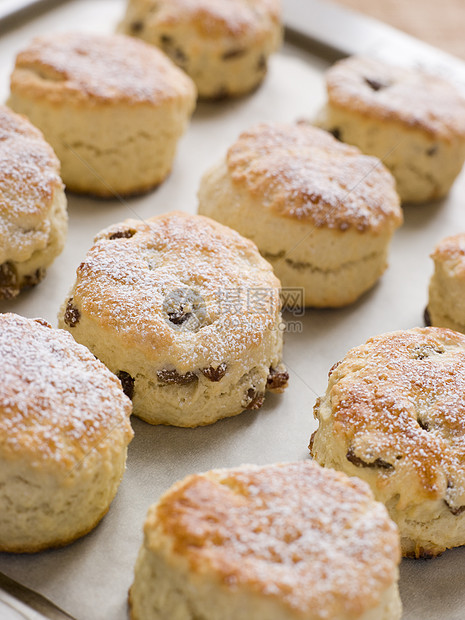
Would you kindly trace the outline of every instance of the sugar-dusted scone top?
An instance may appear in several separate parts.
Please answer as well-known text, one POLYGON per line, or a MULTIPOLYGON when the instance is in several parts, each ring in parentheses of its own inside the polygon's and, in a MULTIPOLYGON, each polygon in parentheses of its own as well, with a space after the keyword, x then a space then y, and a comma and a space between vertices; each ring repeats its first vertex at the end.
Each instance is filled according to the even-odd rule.
POLYGON ((462 516, 465 504, 465 404, 463 396, 465 388, 465 337, 449 329, 433 328, 417 328, 380 335, 351 350, 342 361, 331 369, 326 394, 315 404, 315 413, 320 425, 312 439, 311 450, 317 462, 360 477, 370 483, 376 498, 384 502, 400 529, 404 555, 436 555, 447 548, 465 544, 465 523, 462 516))
POLYGON ((253 243, 210 219, 172 211, 145 221, 127 220, 101 232, 78 269, 76 282, 60 311, 59 324, 70 331, 77 340, 90 348, 109 368, 120 376, 133 400, 135 414, 150 422, 192 426, 211 423, 220 418, 261 407, 266 390, 282 391, 287 384, 288 374, 281 369, 283 338, 281 314, 280 285, 269 264, 261 257, 253 243))
POLYGON ((216 470, 188 477, 170 488, 149 511, 144 528, 145 539, 136 568, 136 578, 130 594, 133 620, 143 620, 156 617, 148 612, 159 606, 160 618, 167 618, 185 608, 208 619, 236 618, 242 609, 243 617, 283 619, 364 618, 392 619, 400 617, 400 604, 396 590, 399 544, 397 530, 381 504, 374 501, 366 485, 341 473, 325 470, 311 461, 263 466, 249 466, 228 470, 216 470), (163 567, 174 576, 173 588, 181 588, 177 596, 166 596, 163 567))
POLYGON ((391 65, 378 59, 354 56, 338 62, 326 72, 328 103, 319 116, 318 123, 343 141, 358 146, 363 152, 380 157, 396 178, 397 189, 403 202, 420 203, 445 196, 462 168, 465 157, 465 95, 452 83, 422 70, 418 67, 410 68, 391 65))
POLYGON ((257 124, 240 135, 221 160, 204 173, 199 190, 199 213, 209 216, 235 229, 255 242, 263 256, 270 261, 284 288, 302 288, 304 305, 324 307, 345 305, 354 301, 374 284, 386 267, 387 248, 393 233, 403 220, 393 177, 378 159, 361 154, 357 148, 340 143, 329 134, 304 122, 292 124, 274 122, 257 124))
POLYGON ((465 139, 465 98, 453 84, 444 79, 427 73, 422 70, 390 65, 376 59, 365 57, 353 57, 332 65, 326 76, 328 95, 331 105, 355 111, 361 115, 384 121, 396 121, 408 127, 421 129, 432 137, 454 140, 457 136, 465 139))
POLYGON ((46 143, 42 134, 25 118, 0 105, 0 298, 13 296, 19 293, 22 286, 38 282, 43 276, 46 268, 63 249, 67 230, 66 200, 62 181, 60 177, 60 165, 51 147, 46 143))

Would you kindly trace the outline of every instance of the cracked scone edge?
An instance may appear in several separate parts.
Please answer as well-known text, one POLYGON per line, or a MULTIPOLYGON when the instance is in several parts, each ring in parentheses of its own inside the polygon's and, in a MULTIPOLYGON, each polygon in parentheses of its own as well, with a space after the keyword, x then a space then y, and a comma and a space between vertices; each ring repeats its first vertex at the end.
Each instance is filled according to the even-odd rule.
POLYGON ((27 48, 18 54, 11 80, 10 106, 26 115, 42 130, 61 161, 63 178, 69 190, 104 197, 142 193, 161 183, 171 171, 178 140, 184 132, 195 105, 196 91, 192 81, 158 50, 144 43, 122 35, 103 36, 70 33, 34 39, 27 48))

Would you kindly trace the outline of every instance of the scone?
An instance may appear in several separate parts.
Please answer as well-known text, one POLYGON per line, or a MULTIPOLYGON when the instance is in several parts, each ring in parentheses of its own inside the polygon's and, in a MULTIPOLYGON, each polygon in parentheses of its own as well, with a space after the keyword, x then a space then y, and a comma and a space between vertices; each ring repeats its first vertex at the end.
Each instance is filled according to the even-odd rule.
POLYGON ((340 470, 352 476, 358 476, 370 484, 376 499, 385 503, 390 515, 399 527, 403 554, 407 556, 435 556, 446 549, 465 545, 465 336, 446 329, 430 327, 393 332, 372 338, 365 344, 350 350, 343 361, 331 368, 326 395, 317 401, 314 410, 320 426, 311 439, 311 453, 320 464, 340 470))
POLYGON ((15 297, 23 287, 35 285, 44 277, 46 269, 61 252, 64 246, 67 232, 67 204, 60 175, 60 165, 52 149, 45 141, 42 134, 27 119, 12 112, 7 108, 0 105, 0 300, 15 297))
POLYGON ((29 319, 7 313, 0 315, 0 486, 0 551, 17 552, 35 552, 43 549, 65 545, 93 529, 108 510, 124 472, 127 447, 133 435, 129 420, 132 405, 123 392, 119 381, 84 347, 77 344, 69 334, 61 330, 54 330, 42 319, 29 319))
POLYGON ((401 608, 397 584, 400 553, 397 529, 380 502, 375 502, 367 485, 358 480, 320 467, 311 461, 264 466, 245 466, 193 475, 175 484, 149 510, 144 529, 144 541, 136 563, 134 583, 130 591, 131 620, 171 620, 175 618, 199 618, 213 620, 392 620, 400 618, 401 608))
POLYGON ((250 91, 262 81, 266 74, 268 57, 279 47, 282 37, 280 0, 227 0, 133 0, 129 0, 125 17, 119 27, 120 31, 139 38, 159 47, 192 78, 196 85, 200 96, 204 98, 218 98, 241 95, 250 91))
POLYGON ((199 191, 199 213, 209 216, 235 229, 255 242, 263 256, 271 263, 284 288, 302 288, 304 305, 320 307, 344 306, 354 301, 373 286, 386 268, 388 246, 394 230, 402 223, 402 215, 392 176, 377 159, 363 155, 356 148, 342 144, 326 132, 305 123, 290 124, 262 123, 243 133, 228 151, 226 157, 204 174, 199 191))
POLYGON ((318 122, 343 141, 358 147, 365 153, 379 157, 394 175, 401 199, 405 202, 419 203, 445 196, 462 167, 465 160, 465 99, 453 85, 446 81, 418 70, 391 66, 373 58, 351 57, 337 63, 327 71, 326 77, 328 103, 318 122))
POLYGON ((465 232, 445 238, 437 244, 432 254, 435 267, 434 273, 430 281, 429 290, 429 297, 427 309, 427 318, 430 325, 448 328, 465 333, 465 232))
POLYGON ((76 282, 59 315, 59 325, 70 331, 77 341, 85 345, 119 377, 127 394, 132 398, 134 414, 151 423, 190 427, 209 424, 221 418, 237 414, 246 409, 259 409, 263 403, 266 389, 281 391, 287 386, 288 375, 282 364, 283 327, 280 311, 279 284, 270 266, 259 254, 254 244, 233 231, 206 218, 173 212, 143 221, 129 220, 113 226, 100 233, 78 269, 76 282))
POLYGON ((161 183, 171 170, 178 140, 184 131, 195 104, 196 93, 192 81, 158 50, 140 41, 121 35, 106 36, 91 34, 68 33, 51 35, 34 39, 28 48, 18 54, 11 81, 10 107, 28 116, 33 123, 42 130, 61 162, 64 182, 69 190, 105 197, 142 193, 161 183))

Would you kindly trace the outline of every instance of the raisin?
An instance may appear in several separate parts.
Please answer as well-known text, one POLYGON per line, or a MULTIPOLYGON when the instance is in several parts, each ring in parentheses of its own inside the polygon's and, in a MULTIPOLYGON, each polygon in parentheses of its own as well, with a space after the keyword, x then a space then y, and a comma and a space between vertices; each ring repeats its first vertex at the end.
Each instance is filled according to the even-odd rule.
POLYGON ((170 370, 165 369, 156 372, 157 376, 160 383, 168 385, 172 385, 176 384, 181 385, 186 385, 196 380, 197 378, 196 374, 192 372, 188 372, 184 374, 180 374, 175 370, 170 370))
POLYGON ((376 92, 388 87, 389 85, 390 84, 376 79, 370 78, 365 77, 364 80, 367 85, 374 91, 376 91, 376 92))
POLYGON ((223 378, 225 374, 227 369, 227 365, 223 361, 216 369, 212 366, 205 368, 201 369, 202 374, 208 379, 213 382, 218 382, 223 378))
POLYGON ((144 27, 144 23, 140 20, 139 20, 132 22, 130 25, 130 29, 132 33, 138 33, 142 31, 144 27))
POLYGON ((69 298, 64 315, 64 321, 68 326, 72 328, 76 326, 80 319, 81 315, 80 311, 73 305, 73 298, 69 298))
POLYGON ((167 313, 170 322, 176 325, 181 325, 187 321, 193 316, 191 312, 188 312, 184 314, 183 310, 184 310, 182 306, 179 310, 167 313))
POLYGON ((417 422, 418 424, 423 430, 427 431, 431 430, 430 429, 429 423, 419 418, 417 418, 417 422))
POLYGON ((222 60, 226 60, 225 61, 241 57, 247 53, 247 49, 233 49, 226 52, 222 54, 222 60))
POLYGON ((108 238, 109 240, 113 240, 121 238, 130 238, 136 234, 136 231, 131 229, 125 229, 127 230, 116 231, 110 234, 108 238))
POLYGON ((43 268, 39 268, 33 273, 25 276, 24 279, 24 286, 26 286, 31 287, 37 285, 43 278, 45 274, 45 270, 43 268))
POLYGON ((451 506, 445 499, 444 501, 445 503, 450 512, 455 516, 457 516, 465 512, 465 505, 456 508, 451 506))
POLYGON ((255 387, 250 387, 245 396, 245 400, 247 404, 245 405, 245 409, 252 410, 257 410, 261 408, 263 404, 265 396, 264 392, 258 392, 255 387))
POLYGON ((281 392, 288 386, 289 374, 281 364, 277 369, 270 367, 266 385, 267 389, 276 391, 281 392))
POLYGON ((130 374, 125 371, 120 371, 116 374, 121 382, 123 391, 127 397, 132 400, 134 393, 134 386, 135 380, 130 374))
POLYGON ((257 70, 261 72, 265 71, 267 67, 267 62, 266 58, 263 54, 261 55, 260 56, 257 65, 257 70))
POLYGON ((17 275, 16 270, 11 262, 6 262, 0 265, 0 298, 9 299, 17 295, 19 291, 18 286, 17 275))
POLYGON ((365 462, 360 458, 356 456, 352 448, 350 448, 346 455, 347 460, 353 464, 358 467, 374 468, 387 469, 391 469, 394 467, 389 463, 380 458, 378 458, 371 462, 365 462))

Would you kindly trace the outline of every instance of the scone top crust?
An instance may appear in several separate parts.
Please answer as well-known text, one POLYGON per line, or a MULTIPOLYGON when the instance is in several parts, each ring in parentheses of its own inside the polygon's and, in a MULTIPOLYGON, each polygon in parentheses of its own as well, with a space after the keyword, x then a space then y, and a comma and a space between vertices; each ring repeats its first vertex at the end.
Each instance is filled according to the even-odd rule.
POLYGON ((212 41, 221 47, 225 44, 230 44, 231 40, 236 39, 242 44, 248 41, 255 44, 268 33, 271 28, 279 28, 281 17, 281 4, 280 0, 221 0, 132 0, 128 8, 128 17, 133 10, 133 16, 149 16, 150 23, 163 30, 173 30, 182 27, 193 29, 203 42, 212 41))
POLYGON ((190 78, 181 71, 159 50, 141 41, 122 35, 101 35, 78 33, 67 33, 44 37, 36 37, 27 48, 18 54, 11 78, 11 90, 16 94, 38 99, 44 99, 55 104, 65 103, 84 104, 116 104, 123 103, 131 105, 144 104, 158 105, 183 97, 195 100, 195 88, 190 78))
POLYGON ((0 264, 8 260, 24 260, 24 254, 28 257, 37 245, 46 245, 49 233, 49 222, 45 220, 51 207, 55 193, 63 188, 60 176, 60 164, 52 149, 45 141, 41 132, 37 129, 24 117, 14 113, 6 107, 0 105, 0 264), (29 228, 29 234, 24 233, 29 228))
POLYGON ((105 332, 116 330, 127 345, 136 347, 148 359, 159 359, 161 351, 166 362, 174 364, 178 371, 186 372, 208 363, 222 364, 226 358, 245 355, 249 349, 260 344, 268 329, 276 329, 280 317, 279 280, 274 276, 271 266, 260 255, 255 245, 232 230, 206 217, 189 215, 179 212, 171 212, 145 221, 127 220, 101 232, 78 270, 72 303, 105 332), (185 291, 191 301, 186 304, 181 300, 185 291))
POLYGON ((366 344, 351 350, 342 362, 331 371, 328 391, 335 432, 347 441, 347 459, 359 466, 372 468, 378 473, 380 485, 397 483, 405 495, 399 500, 421 504, 425 500, 444 499, 453 513, 465 505, 465 336, 447 329, 430 327, 388 333, 368 340, 366 344))
POLYGON ((465 279, 465 233, 460 233, 455 235, 449 236, 440 241, 436 246, 431 256, 436 263, 444 265, 451 276, 456 278, 465 279))
POLYGON ((244 587, 258 594, 276 598, 305 619, 360 617, 364 612, 377 604, 382 593, 395 580, 399 553, 398 530, 388 518, 384 506, 374 501, 369 487, 359 480, 331 470, 325 470, 315 463, 309 461, 258 467, 249 466, 228 470, 217 470, 188 477, 173 487, 149 511, 145 526, 145 543, 147 548, 155 552, 165 548, 175 562, 180 559, 187 561, 190 573, 197 576, 216 574, 227 589, 244 587))
POLYGON ((279 216, 296 219, 319 228, 329 228, 343 231, 352 228, 362 232, 368 230, 373 232, 393 230, 402 223, 402 215, 393 177, 378 159, 364 155, 355 147, 343 144, 324 131, 302 122, 296 124, 262 123, 241 134, 238 140, 228 150, 226 160, 229 173, 234 184, 252 196, 256 201, 279 216))
POLYGON ((379 60, 362 57, 351 57, 338 62, 326 72, 326 81, 329 101, 331 105, 349 110, 364 116, 382 121, 397 121, 408 127, 420 129, 434 138, 441 138, 447 140, 457 137, 465 138, 465 99, 455 87, 447 81, 419 70, 388 65, 379 60))
POLYGON ((27 319, 10 313, 0 314, 0 446, 1 460, 23 461, 36 468, 49 471, 58 468, 71 470, 80 464, 92 450, 105 451, 121 445, 122 450, 129 442, 133 435, 129 420, 132 405, 123 392, 119 380, 84 347, 76 343, 70 334, 62 330, 52 330, 50 325, 41 319, 27 319))

